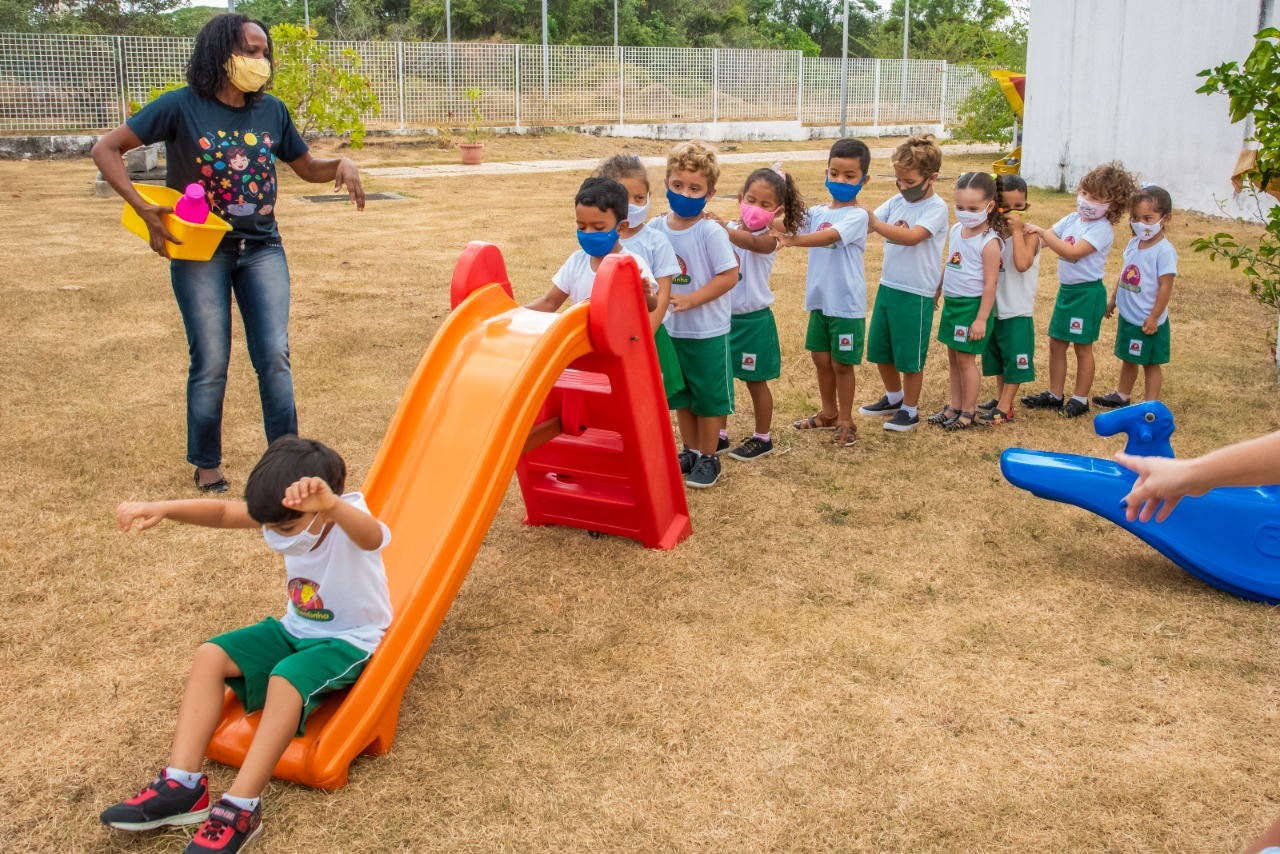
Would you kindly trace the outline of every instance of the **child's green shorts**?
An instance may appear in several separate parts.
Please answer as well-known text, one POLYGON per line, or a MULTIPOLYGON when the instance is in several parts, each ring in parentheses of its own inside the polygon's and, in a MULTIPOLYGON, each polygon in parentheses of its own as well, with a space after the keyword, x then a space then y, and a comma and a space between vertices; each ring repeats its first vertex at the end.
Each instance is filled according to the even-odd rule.
POLYGON ((984 376, 998 376, 1006 383, 1017 384, 1034 381, 1035 377, 1034 360, 1034 322, 1031 316, 991 320, 991 328, 987 336, 988 345, 982 352, 982 372, 984 376))
POLYGON ((805 348, 811 352, 829 352, 834 361, 850 365, 856 365, 861 363, 864 350, 866 318, 845 318, 828 316, 816 309, 809 312, 809 319, 805 341, 805 348))
POLYGON ((228 678, 226 682, 249 713, 260 710, 264 707, 270 676, 277 675, 287 680, 302 696, 304 705, 296 735, 303 735, 307 717, 323 702, 327 694, 354 684, 371 655, 352 644, 336 638, 310 639, 297 638, 288 633, 276 618, 266 618, 262 622, 214 637, 209 640, 223 649, 242 672, 243 676, 228 678))
POLYGON ((685 383, 676 351, 666 327, 660 325, 655 334, 655 347, 663 383, 665 395, 669 398, 685 388, 685 383))
POLYGON ((1170 354, 1170 323, 1168 319, 1159 325, 1155 334, 1147 335, 1143 333, 1141 325, 1132 324, 1123 318, 1119 317, 1114 353, 1122 361, 1142 365, 1160 365, 1168 363, 1170 354))
POLYGON ((780 377, 781 363, 780 347, 775 318, 770 307, 759 310, 732 316, 730 336, 730 363, 734 377, 745 382, 774 380, 780 377))
POLYGON ((697 417, 713 417, 731 414, 734 410, 733 380, 729 365, 729 334, 705 339, 671 338, 684 380, 685 387, 674 395, 668 394, 668 406, 672 409, 689 409, 697 417))
POLYGON ((906 292, 881 284, 877 292, 867 340, 866 357, 869 362, 880 364, 892 364, 899 371, 911 374, 923 371, 931 338, 935 307, 933 298, 906 292))
MULTIPOLYGON (((981 303, 981 297, 965 297, 945 296, 939 323, 938 340, 950 348, 959 352, 974 354, 982 353, 988 345, 986 338, 975 341, 968 340, 969 328, 977 316, 981 303)), ((988 336, 992 322, 988 321, 988 336)))
POLYGON ((1108 297, 1106 289, 1100 280, 1080 284, 1060 285, 1048 331, 1049 337, 1077 344, 1091 344, 1097 340, 1100 334, 1101 322, 1105 314, 1108 297))

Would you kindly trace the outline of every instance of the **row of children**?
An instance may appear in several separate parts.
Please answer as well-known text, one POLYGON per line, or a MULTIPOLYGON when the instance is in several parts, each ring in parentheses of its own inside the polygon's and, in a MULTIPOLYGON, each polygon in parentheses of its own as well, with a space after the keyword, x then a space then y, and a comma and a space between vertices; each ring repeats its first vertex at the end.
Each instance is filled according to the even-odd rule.
POLYGON ((702 488, 718 482, 721 451, 743 461, 772 453, 773 399, 767 382, 780 376, 781 356, 769 279, 779 247, 809 249, 804 308, 809 314, 805 345, 815 365, 822 409, 793 425, 797 430, 834 429, 833 444, 850 447, 858 436, 852 415, 856 365, 865 357, 878 367, 886 393, 859 413, 887 418, 884 429, 904 433, 920 425, 918 407, 935 311, 942 303, 937 339, 948 347, 949 401, 926 421, 953 430, 1012 422, 1019 385, 1034 380, 1034 307, 1042 246, 1058 254, 1060 287, 1050 327, 1050 388, 1021 402, 1074 417, 1087 413, 1094 371, 1093 348, 1105 316, 1121 313, 1115 354, 1123 361, 1117 390, 1092 400, 1106 408, 1128 404, 1140 364, 1145 366, 1146 398, 1156 399, 1169 349, 1167 308, 1178 257, 1161 230, 1172 210, 1168 192, 1150 185, 1142 187, 1117 163, 1090 170, 1078 187, 1077 210, 1049 228, 1022 221, 1028 206, 1026 184, 1018 177, 965 172, 954 186, 955 225, 950 225, 951 207, 935 192, 943 155, 931 136, 914 136, 899 145, 891 157, 898 193, 872 212, 856 200, 868 177, 870 151, 860 140, 840 139, 829 150, 825 186, 832 200, 806 209, 794 180, 777 165, 752 171, 738 193, 740 217, 728 223, 706 209, 721 175, 714 150, 699 141, 680 143, 668 155, 664 184, 671 212, 648 220, 650 193, 647 170, 636 156, 612 156, 583 184, 575 200, 580 249, 554 274, 551 290, 528 307, 546 312, 589 297, 600 259, 613 252, 634 256, 645 281, 655 342, 670 407, 675 410, 683 444, 679 462, 688 486, 702 488), (1135 237, 1124 251, 1124 270, 1110 299, 1102 280, 1116 220, 1129 208, 1135 237), (745 381, 754 409, 755 431, 733 448, 724 427, 734 408, 733 378, 745 381), (885 238, 884 262, 869 331, 864 254, 869 231, 885 238), (1064 397, 1068 348, 1076 350, 1077 378, 1072 397, 1064 397), (996 398, 977 404, 983 374, 996 377, 996 398))

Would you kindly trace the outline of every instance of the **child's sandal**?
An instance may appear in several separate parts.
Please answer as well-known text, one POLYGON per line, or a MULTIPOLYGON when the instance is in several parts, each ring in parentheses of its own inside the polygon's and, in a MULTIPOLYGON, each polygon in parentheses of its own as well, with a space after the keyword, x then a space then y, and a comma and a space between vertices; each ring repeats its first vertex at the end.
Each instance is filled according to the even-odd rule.
POLYGON ((974 413, 967 411, 960 411, 958 415, 948 421, 943 425, 945 430, 951 432, 968 429, 974 426, 974 413), (966 417, 969 421, 965 421, 966 417))
POLYGON ((833 444, 838 447, 849 447, 854 445, 857 440, 857 429, 855 425, 838 425, 835 430, 832 440, 833 444))
POLYGON ((927 419, 927 423, 936 426, 943 426, 949 421, 957 417, 960 411, 948 405, 947 405, 927 419))

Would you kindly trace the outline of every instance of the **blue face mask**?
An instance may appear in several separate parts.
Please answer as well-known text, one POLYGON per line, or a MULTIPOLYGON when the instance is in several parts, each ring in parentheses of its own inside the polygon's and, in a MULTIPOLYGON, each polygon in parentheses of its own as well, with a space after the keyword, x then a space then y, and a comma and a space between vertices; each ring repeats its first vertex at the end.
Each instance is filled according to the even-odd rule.
POLYGON ((827 180, 825 185, 834 200, 843 203, 854 201, 865 183, 866 177, 865 175, 862 180, 858 184, 840 183, 827 180))
POLYGON ((577 231, 577 236, 580 247, 590 256, 598 258, 609 254, 618 242, 619 235, 616 227, 608 232, 593 232, 577 231))
POLYGON ((666 194, 671 210, 678 216, 684 218, 693 218, 699 216, 704 210, 707 200, 706 196, 694 198, 680 194, 668 189, 666 194))

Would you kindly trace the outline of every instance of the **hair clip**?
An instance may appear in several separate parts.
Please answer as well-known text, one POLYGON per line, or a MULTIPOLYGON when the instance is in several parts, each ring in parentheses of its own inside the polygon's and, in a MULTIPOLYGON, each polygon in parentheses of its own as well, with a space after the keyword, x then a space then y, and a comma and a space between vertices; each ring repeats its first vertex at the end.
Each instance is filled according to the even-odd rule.
POLYGON ((782 161, 778 161, 771 164, 771 169, 781 177, 786 178, 786 173, 782 169, 782 161))
POLYGON ((1139 187, 1144 190, 1157 187, 1157 185, 1151 182, 1142 182, 1139 187))

